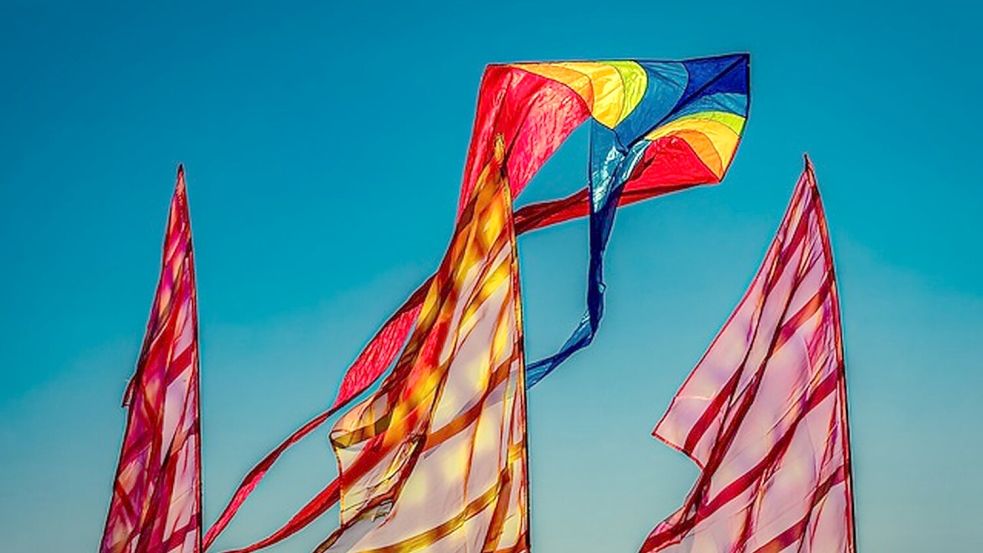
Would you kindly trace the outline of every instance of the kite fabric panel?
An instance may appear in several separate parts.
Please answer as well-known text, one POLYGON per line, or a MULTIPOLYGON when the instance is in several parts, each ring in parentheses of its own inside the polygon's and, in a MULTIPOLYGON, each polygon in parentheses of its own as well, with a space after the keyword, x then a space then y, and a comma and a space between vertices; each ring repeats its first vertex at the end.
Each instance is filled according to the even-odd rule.
MULTIPOLYGON (((576 128, 591 119, 588 186, 565 198, 534 204, 506 214, 517 234, 589 215, 590 239, 587 311, 568 341, 553 355, 528 366, 525 385, 530 388, 593 339, 603 314, 603 254, 611 232, 617 207, 689 187, 720 182, 732 162, 742 134, 748 110, 749 58, 745 53, 677 62, 649 61, 526 63, 487 66, 479 91, 476 115, 461 188, 458 221, 469 204, 480 177, 500 145, 502 152, 502 167, 513 202, 540 168, 576 128)), ((372 386, 393 364, 416 325, 432 280, 421 285, 379 330, 345 374, 332 407, 307 422, 270 453, 248 473, 214 525, 207 532, 203 547, 210 547, 279 456, 372 386)), ((278 542, 306 526, 338 500, 340 487, 336 480, 326 486, 272 535, 236 552, 251 551, 278 542)))
POLYGON ((749 291, 677 394, 654 432, 659 439, 689 456, 702 470, 683 507, 655 528, 641 547, 641 552, 744 551, 751 553, 851 553, 855 551, 851 472, 843 350, 840 317, 829 236, 813 169, 808 158, 783 222, 749 291))
POLYGON ((195 278, 189 213, 183 168, 179 168, 165 236, 161 274, 137 368, 125 394, 124 406, 128 407, 128 417, 109 511, 100 549, 101 553, 196 553, 200 551, 201 531, 201 508, 198 327, 195 278))

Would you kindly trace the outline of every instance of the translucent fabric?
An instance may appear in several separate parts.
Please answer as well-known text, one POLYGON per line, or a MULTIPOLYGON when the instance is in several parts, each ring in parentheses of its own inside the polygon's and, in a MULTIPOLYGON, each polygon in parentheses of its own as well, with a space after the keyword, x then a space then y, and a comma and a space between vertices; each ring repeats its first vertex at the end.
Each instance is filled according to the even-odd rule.
POLYGON ((678 393, 654 432, 657 437, 692 458, 702 472, 681 509, 656 527, 643 544, 642 552, 852 553, 855 549, 845 378, 839 309, 828 232, 812 166, 807 161, 782 224, 750 289, 678 393))
POLYGON ((128 416, 110 507, 100 549, 101 553, 195 553, 201 550, 201 510, 198 329, 195 281, 190 222, 183 169, 179 168, 165 236, 161 274, 136 371, 129 384, 124 400, 128 416))
POLYGON ((478 179, 472 201, 464 209, 445 260, 431 282, 415 330, 394 369, 378 391, 346 412, 331 431, 331 440, 338 458, 341 487, 341 526, 316 551, 374 553, 528 551, 525 393, 519 291, 509 191, 499 164, 504 151, 499 147, 497 158, 488 163, 478 179))
MULTIPOLYGON (((730 166, 742 136, 749 103, 749 56, 737 54, 675 62, 642 60, 500 64, 487 66, 479 89, 475 119, 461 187, 459 218, 472 200, 481 175, 499 146, 502 158, 500 168, 512 201, 517 198, 539 169, 577 127, 588 122, 591 127, 587 187, 567 197, 528 206, 505 214, 518 234, 579 217, 590 216, 589 260, 585 313, 566 342, 553 355, 529 365, 525 378, 531 388, 577 351, 591 344, 602 318, 604 300, 603 257, 619 206, 695 186, 720 182, 730 166)), ((377 332, 346 372, 331 407, 293 432, 261 461, 246 476, 205 538, 205 549, 213 543, 281 454, 373 385, 392 366, 414 328, 432 281, 420 285, 377 332)), ((339 484, 333 480, 320 491, 289 520, 269 536, 235 552, 244 553, 281 541, 310 523, 339 499, 339 484)))

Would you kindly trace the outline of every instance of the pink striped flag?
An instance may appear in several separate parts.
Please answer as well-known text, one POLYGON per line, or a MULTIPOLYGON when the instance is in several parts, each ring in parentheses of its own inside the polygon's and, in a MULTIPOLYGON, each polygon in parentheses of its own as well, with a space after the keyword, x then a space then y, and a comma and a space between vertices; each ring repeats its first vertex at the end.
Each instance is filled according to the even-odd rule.
POLYGON ((190 223, 183 168, 179 167, 165 238, 161 274, 137 368, 124 396, 124 406, 128 407, 128 418, 115 481, 114 490, 100 549, 101 553, 196 553, 200 551, 201 533, 201 511, 198 325, 190 223))
POLYGON ((642 545, 642 552, 851 553, 855 551, 850 457, 845 380, 839 308, 827 227, 812 166, 808 159, 780 229, 748 292, 675 397, 655 431, 657 437, 691 457, 701 468, 700 476, 681 509, 657 526, 642 545))

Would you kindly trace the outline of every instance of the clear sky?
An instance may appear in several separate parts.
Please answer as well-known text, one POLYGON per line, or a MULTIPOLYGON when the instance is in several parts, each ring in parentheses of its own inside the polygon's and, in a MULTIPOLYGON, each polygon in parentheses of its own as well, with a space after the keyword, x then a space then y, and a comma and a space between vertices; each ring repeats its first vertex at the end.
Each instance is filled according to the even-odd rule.
MULTIPOLYGON (((0 189, 4 203, 0 223, 0 372, 0 534, 5 552, 94 551, 101 533, 124 422, 119 400, 136 358, 156 282, 164 223, 177 162, 186 163, 197 253, 202 345, 205 519, 212 521, 245 471, 280 438, 330 401, 345 366, 380 323, 437 263, 449 238, 480 74, 488 62, 549 59, 680 58, 744 51, 752 54, 752 110, 744 141, 725 184, 681 193, 627 209, 618 218, 608 255, 606 320, 596 340, 530 393, 533 542, 536 553, 634 552, 650 528, 681 503, 697 472, 689 461, 648 434, 747 286, 779 222, 807 150, 813 156, 825 201, 841 285, 853 434, 859 546, 866 553, 981 552, 983 424, 983 299, 980 91, 979 8, 929 3, 780 3, 755 10, 733 2, 544 2, 526 7, 501 1, 439 7, 325 2, 271 8, 248 2, 96 5, 8 0, 0 8, 0 189)), ((528 354, 536 358, 558 346, 583 312, 587 226, 571 223, 520 240, 528 354)), ((334 474, 334 462, 322 431, 289 455, 268 478, 218 545, 242 544, 273 529, 334 474)), ((586 134, 579 131, 531 184, 522 202, 571 192, 586 180, 586 134)), ((274 551, 307 552, 337 521, 335 512, 274 551)))

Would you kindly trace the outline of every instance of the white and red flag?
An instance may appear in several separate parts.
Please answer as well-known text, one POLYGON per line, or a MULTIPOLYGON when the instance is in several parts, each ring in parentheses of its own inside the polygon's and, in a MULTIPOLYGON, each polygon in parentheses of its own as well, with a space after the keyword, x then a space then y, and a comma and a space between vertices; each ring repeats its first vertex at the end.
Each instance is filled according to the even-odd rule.
POLYGON ((201 509, 198 324, 190 222, 183 168, 179 168, 165 236, 161 274, 136 371, 125 393, 124 406, 128 407, 128 417, 109 511, 100 549, 100 553, 198 553, 201 541, 201 509))
POLYGON ((641 552, 851 553, 855 551, 851 473, 845 378, 839 307, 828 232, 813 169, 809 159, 778 232, 750 289, 678 393, 654 432, 657 437, 692 458, 702 472, 682 507, 653 530, 642 547, 641 552))
POLYGON ((319 553, 524 553, 529 551, 525 392, 519 287, 509 189, 500 164, 504 147, 498 147, 495 158, 486 165, 462 213, 444 261, 432 279, 414 329, 394 369, 373 394, 347 411, 332 428, 331 441, 338 459, 340 490, 340 527, 315 550, 319 553))

